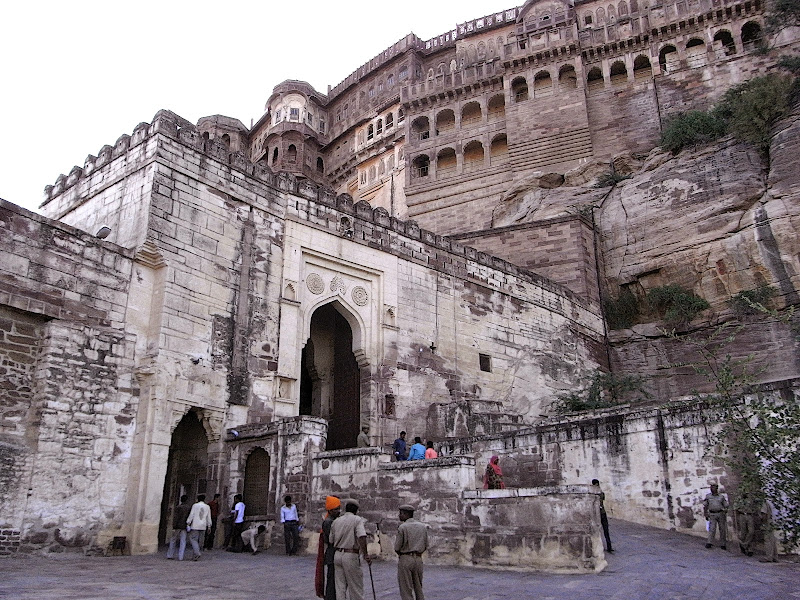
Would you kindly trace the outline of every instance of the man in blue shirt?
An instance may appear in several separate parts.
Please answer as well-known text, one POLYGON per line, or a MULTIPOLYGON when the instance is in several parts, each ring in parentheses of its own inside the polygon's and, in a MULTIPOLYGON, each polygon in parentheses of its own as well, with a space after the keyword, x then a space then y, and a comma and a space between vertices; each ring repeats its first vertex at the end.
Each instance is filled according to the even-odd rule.
POLYGON ((425 455, 426 447, 422 444, 421 439, 418 435, 414 440, 415 442, 411 447, 410 452, 409 450, 408 460, 420 460, 424 459, 425 455))
POLYGON ((407 446, 405 438, 406 434, 405 430, 400 432, 400 437, 395 440, 393 444, 393 451, 396 461, 405 461, 407 458, 407 446))

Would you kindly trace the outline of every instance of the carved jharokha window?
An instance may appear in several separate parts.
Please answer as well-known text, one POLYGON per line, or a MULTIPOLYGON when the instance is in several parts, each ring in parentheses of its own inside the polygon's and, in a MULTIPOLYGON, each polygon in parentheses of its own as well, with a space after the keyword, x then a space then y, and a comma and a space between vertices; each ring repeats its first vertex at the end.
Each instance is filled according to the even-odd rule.
POLYGON ((251 452, 246 461, 243 494, 247 515, 269 515, 269 487, 270 455, 262 448, 257 448, 251 452))

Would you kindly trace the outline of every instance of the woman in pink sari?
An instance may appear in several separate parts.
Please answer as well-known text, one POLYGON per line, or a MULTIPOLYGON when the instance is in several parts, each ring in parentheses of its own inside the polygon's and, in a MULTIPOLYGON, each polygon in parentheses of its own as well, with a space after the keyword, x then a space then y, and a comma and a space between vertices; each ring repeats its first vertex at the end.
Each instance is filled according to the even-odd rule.
POLYGON ((505 489, 503 478, 502 470, 498 463, 499 463, 499 459, 496 455, 491 457, 484 474, 484 482, 483 489, 505 489))

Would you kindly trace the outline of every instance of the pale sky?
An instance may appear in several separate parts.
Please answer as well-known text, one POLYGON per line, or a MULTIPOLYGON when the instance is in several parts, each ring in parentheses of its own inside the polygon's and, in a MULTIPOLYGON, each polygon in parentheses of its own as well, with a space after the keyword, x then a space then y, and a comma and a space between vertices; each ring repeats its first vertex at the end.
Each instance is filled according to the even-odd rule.
POLYGON ((0 30, 0 105, 3 121, 0 149, 0 197, 34 211, 43 200, 43 188, 107 144, 112 145, 122 133, 131 134, 138 122, 150 122, 158 109, 168 109, 195 123, 202 116, 220 114, 237 118, 247 125, 260 117, 273 87, 285 79, 306 80, 323 94, 376 54, 411 32, 425 40, 455 28, 456 24, 519 5, 510 0, 460 0, 455 2, 431 0, 408 0, 396 3, 355 0, 332 2, 301 0, 282 2, 140 0, 136 2, 50 0, 5 2, 0 30))

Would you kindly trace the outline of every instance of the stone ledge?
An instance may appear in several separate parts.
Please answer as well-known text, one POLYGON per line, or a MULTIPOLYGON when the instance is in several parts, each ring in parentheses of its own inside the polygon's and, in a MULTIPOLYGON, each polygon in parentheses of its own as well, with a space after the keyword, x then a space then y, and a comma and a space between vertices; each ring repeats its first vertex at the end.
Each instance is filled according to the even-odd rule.
POLYGON ((393 462, 379 465, 379 469, 384 470, 397 470, 427 468, 438 468, 458 466, 475 466, 475 459, 472 457, 460 455, 458 456, 444 457, 433 459, 402 461, 393 462))

